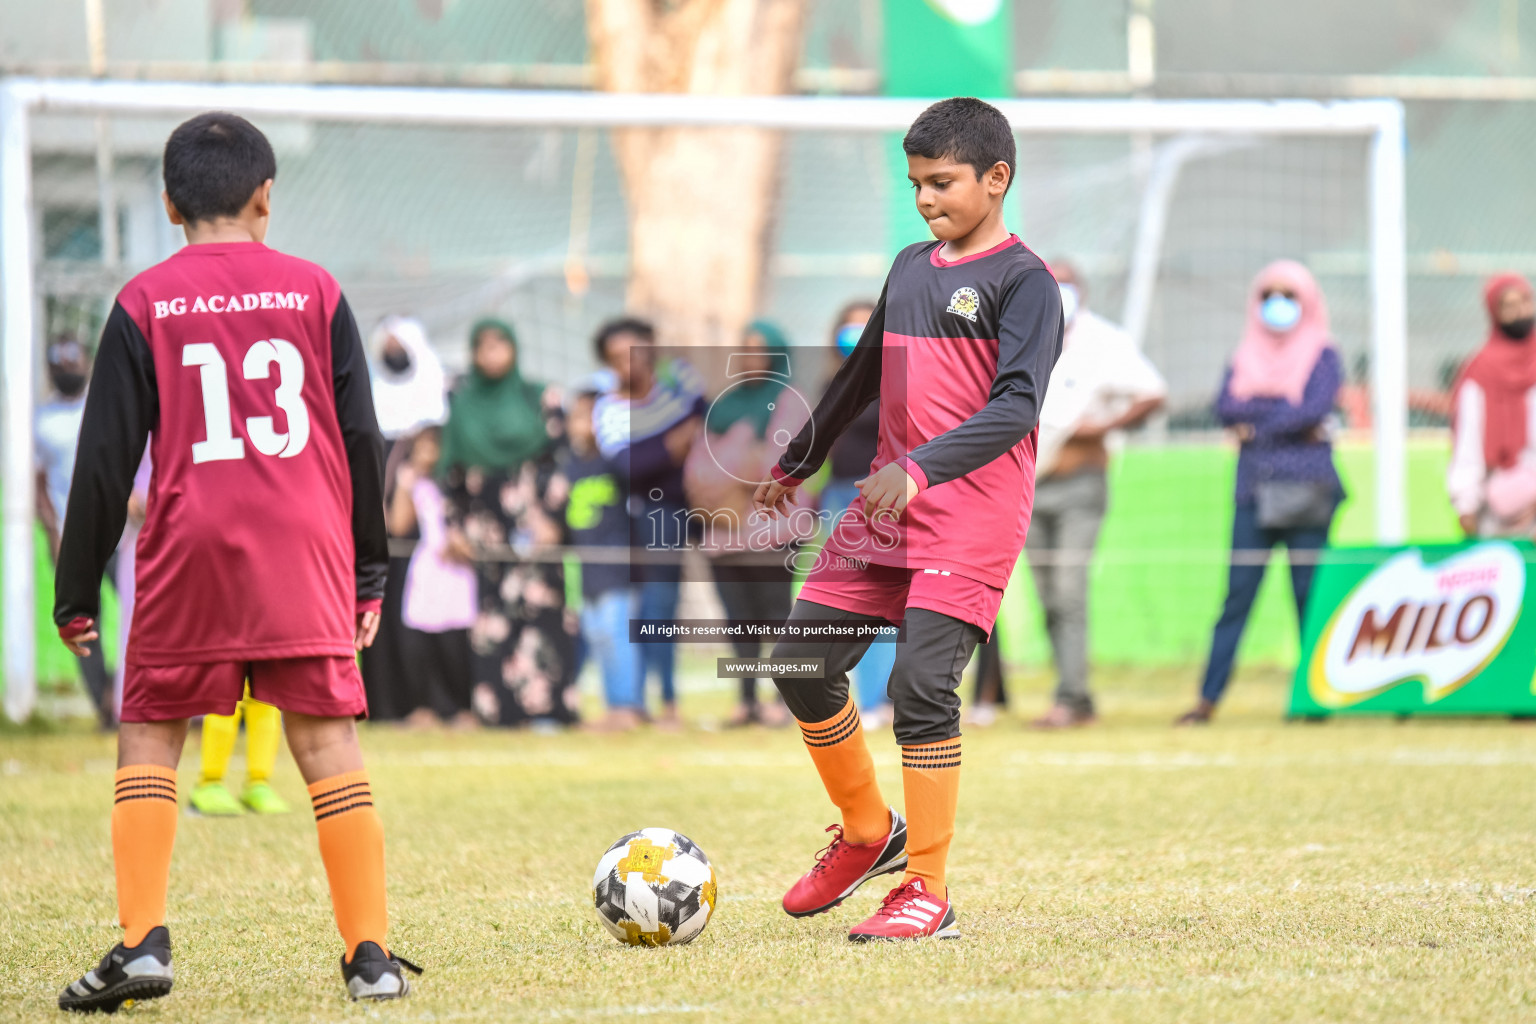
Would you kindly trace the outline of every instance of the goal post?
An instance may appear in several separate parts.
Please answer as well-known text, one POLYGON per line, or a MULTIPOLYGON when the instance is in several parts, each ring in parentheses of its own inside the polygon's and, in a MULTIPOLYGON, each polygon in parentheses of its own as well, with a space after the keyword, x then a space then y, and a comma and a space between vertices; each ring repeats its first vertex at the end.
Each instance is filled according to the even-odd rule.
MULTIPOLYGON (((931 100, 857 97, 636 95, 617 93, 31 79, 0 80, 0 361, 5 391, 0 454, 3 518, 0 524, 0 566, 3 570, 4 706, 11 720, 27 719, 35 705, 33 390, 38 373, 37 252, 31 137, 34 116, 55 114, 130 117, 180 117, 215 108, 251 116, 338 123, 495 128, 745 127, 798 132, 902 132, 931 100)), ((1252 137, 1354 137, 1368 143, 1367 224, 1369 350, 1374 412, 1375 532, 1380 543, 1402 543, 1407 533, 1407 399, 1405 147, 1403 106, 1394 100, 1298 101, 1107 99, 1018 100, 995 101, 1020 135, 1101 136, 1208 135, 1252 137)), ((1149 301, 1144 288, 1137 293, 1138 309, 1149 301)))

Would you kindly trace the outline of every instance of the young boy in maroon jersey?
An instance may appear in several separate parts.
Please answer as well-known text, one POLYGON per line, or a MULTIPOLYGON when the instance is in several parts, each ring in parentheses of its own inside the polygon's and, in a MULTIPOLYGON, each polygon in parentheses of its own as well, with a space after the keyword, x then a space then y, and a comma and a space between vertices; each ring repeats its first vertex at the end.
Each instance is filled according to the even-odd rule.
POLYGON ((209 112, 181 124, 164 150, 165 206, 189 244, 124 285, 105 325, 85 412, 56 577, 55 620, 65 644, 78 655, 95 639, 101 574, 122 532, 134 474, 151 433, 153 472, 136 556, 137 606, 127 652, 112 832, 122 942, 58 998, 61 1009, 113 1012, 124 1000, 163 997, 172 987, 170 940, 164 923, 169 870, 177 818, 176 771, 191 716, 232 713, 248 680, 252 696, 282 709, 289 745, 312 795, 322 855, 344 948, 341 973, 352 998, 390 999, 407 993, 406 963, 387 950, 383 837, 353 723, 367 708, 355 656, 375 638, 388 558, 382 498, 382 442, 372 404, 365 354, 352 313, 332 276, 318 266, 264 247, 276 159, 265 136, 244 118, 209 112))
POLYGON ((954 824, 961 756, 957 684, 975 646, 993 627, 1004 587, 1022 549, 1031 514, 1037 417, 1064 333, 1059 288, 1044 264, 1003 226, 1002 208, 1015 168, 1015 139, 1003 113, 978 99, 955 98, 932 105, 913 123, 903 142, 917 206, 937 241, 914 244, 899 253, 857 346, 836 374, 808 423, 755 494, 755 505, 772 515, 789 512, 795 489, 821 466, 838 434, 877 396, 881 413, 877 454, 852 506, 836 525, 791 614, 791 625, 871 626, 905 621, 889 684, 896 737, 901 747, 907 820, 883 801, 846 676, 870 641, 782 641, 774 656, 825 659, 824 679, 777 679, 829 795, 843 815, 830 845, 783 899, 785 911, 798 918, 831 910, 872 876, 906 869, 875 914, 848 934, 853 941, 958 936, 944 875, 954 824))

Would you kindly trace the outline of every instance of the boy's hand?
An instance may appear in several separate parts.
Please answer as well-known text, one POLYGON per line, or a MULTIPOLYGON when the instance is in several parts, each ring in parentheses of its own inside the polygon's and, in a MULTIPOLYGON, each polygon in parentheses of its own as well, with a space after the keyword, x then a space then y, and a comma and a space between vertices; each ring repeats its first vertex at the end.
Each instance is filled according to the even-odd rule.
POLYGON ((357 618, 357 630, 355 640, 355 650, 360 651, 372 645, 378 632, 380 621, 380 614, 376 611, 366 611, 359 614, 357 618))
POLYGON ((58 628, 61 640, 72 653, 80 657, 87 657, 90 652, 86 644, 99 638, 94 618, 76 617, 67 624, 58 628))
POLYGON ((796 501, 799 484, 789 485, 771 478, 760 483, 753 495, 752 506, 754 512, 760 511, 768 514, 770 518, 776 518, 781 515, 788 517, 796 501))
POLYGON ((891 509, 898 517, 909 503, 920 491, 918 483, 900 464, 894 462, 888 464, 869 476, 855 482, 864 498, 866 518, 871 518, 882 509, 891 509))

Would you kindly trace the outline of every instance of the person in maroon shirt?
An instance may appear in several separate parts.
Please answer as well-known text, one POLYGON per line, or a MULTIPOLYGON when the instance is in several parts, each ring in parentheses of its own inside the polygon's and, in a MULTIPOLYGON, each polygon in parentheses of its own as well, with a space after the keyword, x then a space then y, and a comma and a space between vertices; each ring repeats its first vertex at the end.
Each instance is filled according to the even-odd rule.
POLYGON ((937 241, 913 244, 898 255, 858 344, 834 377, 812 416, 754 495, 755 506, 771 515, 788 514, 797 487, 820 468, 834 442, 872 401, 879 400, 878 450, 853 504, 837 521, 801 592, 774 657, 823 661, 820 678, 775 677, 842 821, 817 863, 784 897, 784 909, 797 918, 831 910, 871 877, 905 868, 905 876, 873 916, 850 931, 852 941, 954 936, 958 933, 944 878, 954 823, 961 752, 957 686, 976 644, 991 633, 1005 586, 1022 550, 1031 515, 1038 415, 1062 343, 1063 321, 1059 287, 1042 261, 1003 226, 1003 201, 1014 174, 1016 151, 1011 127, 1001 111, 975 98, 955 98, 932 105, 914 123, 903 141, 917 206, 937 241), (872 640, 870 630, 900 621, 903 633, 889 681, 909 821, 884 804, 846 676, 872 640))
POLYGON ((367 708, 355 655, 375 638, 388 558, 382 499, 382 440, 374 414, 365 355, 353 316, 336 282, 323 268, 265 247, 276 158, 265 136, 249 122, 232 114, 206 113, 181 124, 170 136, 163 155, 166 210, 189 244, 124 285, 103 329, 94 384, 87 399, 58 565, 54 616, 63 642, 79 655, 98 637, 100 578, 124 525, 134 474, 150 437, 153 468, 136 556, 137 606, 127 650, 112 828, 122 942, 58 998, 61 1009, 113 1011, 126 1000, 163 997, 172 987, 170 939, 163 919, 177 815, 176 771, 191 716, 232 713, 248 681, 252 697, 282 708, 289 744, 311 794, 338 927, 345 945, 341 972, 352 998, 394 998, 408 992, 404 961, 387 950, 383 837, 353 723, 367 708))

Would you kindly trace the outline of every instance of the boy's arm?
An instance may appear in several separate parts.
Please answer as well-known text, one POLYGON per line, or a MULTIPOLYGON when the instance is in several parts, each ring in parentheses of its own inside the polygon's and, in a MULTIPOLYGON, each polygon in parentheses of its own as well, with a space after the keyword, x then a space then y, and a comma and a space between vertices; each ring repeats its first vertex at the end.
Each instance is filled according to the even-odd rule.
POLYGON ((151 349, 138 327, 120 304, 115 304, 103 329, 83 417, 55 578, 54 622, 63 633, 84 634, 80 620, 98 620, 102 574, 122 536, 135 477, 149 434, 158 420, 158 396, 151 349))
POLYGON ((780 484, 796 486, 815 474, 827 457, 834 442, 880 393, 886 292, 884 288, 856 346, 836 372, 807 422, 787 447, 783 455, 771 471, 772 478, 780 484))
POLYGON ((384 445, 376 420, 364 347, 350 308, 344 296, 340 298, 331 322, 333 384, 337 413, 348 464, 352 490, 352 531, 355 549, 356 595, 358 613, 378 611, 381 605, 388 567, 388 539, 384 511, 384 445))
POLYGON ((1059 288, 1048 272, 1038 269, 1025 274, 1005 301, 999 321, 997 373, 986 405, 959 425, 910 451, 898 461, 922 489, 959 478, 995 460, 1028 436, 1038 423, 1040 408, 1052 370, 1061 352, 1063 327, 1059 288))

